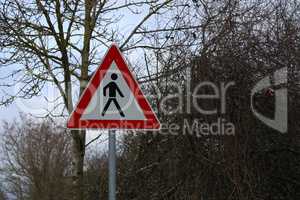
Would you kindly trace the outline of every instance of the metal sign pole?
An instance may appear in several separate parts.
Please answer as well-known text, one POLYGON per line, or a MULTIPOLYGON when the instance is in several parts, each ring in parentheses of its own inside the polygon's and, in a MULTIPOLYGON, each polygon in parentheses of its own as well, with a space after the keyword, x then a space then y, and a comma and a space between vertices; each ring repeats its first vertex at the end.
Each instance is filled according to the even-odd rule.
MULTIPOLYGON (((99 127, 112 127, 117 130, 130 128, 133 129, 145 129, 160 130, 160 123, 157 117, 151 108, 150 104, 143 94, 138 83, 124 59, 120 50, 116 44, 112 44, 102 62, 94 73, 86 88, 83 92, 76 107, 71 114, 68 120, 67 127, 71 129, 84 129, 99 127), (95 96, 100 97, 107 96, 107 101, 98 101, 98 98, 91 98, 95 96), (127 107, 128 100, 135 101, 134 106, 127 107), (99 112, 99 108, 103 108, 97 117, 98 119, 90 117, 99 112), (111 114, 106 112, 110 109, 114 114, 118 114, 121 116, 111 114), (99 89, 95 90, 95 88, 100 88, 100 84, 105 84, 101 90, 99 89), (103 76, 107 71, 109 75, 103 76), (139 116, 137 120, 132 120, 132 118, 136 118, 139 116), (115 104, 113 109, 110 104, 115 104), (127 77, 126 80, 120 77, 127 77), (96 106, 88 106, 90 105, 98 105, 96 106), (113 61, 115 65, 112 65, 113 61)), ((117 177, 116 168, 116 130, 109 130, 109 147, 108 164, 109 200, 116 200, 116 181, 117 177)))
POLYGON ((109 130, 109 200, 116 200, 116 131, 114 130, 109 130))

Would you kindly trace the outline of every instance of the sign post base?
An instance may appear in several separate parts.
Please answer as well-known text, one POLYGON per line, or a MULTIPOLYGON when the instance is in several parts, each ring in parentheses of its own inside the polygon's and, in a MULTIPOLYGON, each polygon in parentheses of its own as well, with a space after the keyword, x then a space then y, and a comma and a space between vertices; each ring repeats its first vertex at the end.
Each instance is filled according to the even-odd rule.
POLYGON ((116 200, 116 131, 114 130, 109 130, 109 200, 116 200))

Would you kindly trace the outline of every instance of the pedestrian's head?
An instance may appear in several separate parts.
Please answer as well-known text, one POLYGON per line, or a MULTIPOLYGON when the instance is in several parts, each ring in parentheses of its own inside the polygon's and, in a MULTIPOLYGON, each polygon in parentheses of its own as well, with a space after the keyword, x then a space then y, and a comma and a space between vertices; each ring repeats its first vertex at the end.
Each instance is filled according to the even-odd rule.
POLYGON ((116 80, 118 77, 118 75, 114 73, 111 75, 111 79, 114 80, 116 80))

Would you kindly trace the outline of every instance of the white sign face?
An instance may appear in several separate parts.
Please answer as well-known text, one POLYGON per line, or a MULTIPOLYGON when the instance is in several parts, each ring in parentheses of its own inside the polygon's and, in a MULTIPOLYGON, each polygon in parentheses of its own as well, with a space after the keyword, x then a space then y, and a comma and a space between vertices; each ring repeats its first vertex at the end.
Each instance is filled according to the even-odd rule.
POLYGON ((130 89, 123 76, 123 75, 114 62, 112 62, 111 66, 110 66, 95 92, 91 100, 81 116, 81 119, 86 120, 144 120, 146 119, 142 110, 137 102, 135 97, 130 89))
POLYGON ((117 45, 112 44, 99 67, 95 71, 93 76, 89 82, 86 88, 83 92, 73 112, 71 113, 66 126, 71 129, 115 129, 148 130, 156 130, 160 129, 160 123, 147 100, 143 94, 138 84, 127 65, 117 45))

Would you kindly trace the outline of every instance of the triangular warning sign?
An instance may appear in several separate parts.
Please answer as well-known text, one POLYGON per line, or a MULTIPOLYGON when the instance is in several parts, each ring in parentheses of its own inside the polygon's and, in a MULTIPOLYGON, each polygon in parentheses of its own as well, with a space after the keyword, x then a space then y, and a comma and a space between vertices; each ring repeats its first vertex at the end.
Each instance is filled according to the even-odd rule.
POLYGON ((86 128, 91 129, 160 129, 160 124, 155 114, 151 108, 149 103, 143 94, 137 82, 128 67, 120 51, 116 45, 112 45, 106 54, 102 62, 94 74, 83 93, 75 109, 71 114, 66 127, 73 129, 82 129, 86 128))

